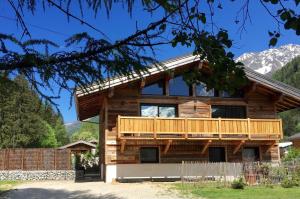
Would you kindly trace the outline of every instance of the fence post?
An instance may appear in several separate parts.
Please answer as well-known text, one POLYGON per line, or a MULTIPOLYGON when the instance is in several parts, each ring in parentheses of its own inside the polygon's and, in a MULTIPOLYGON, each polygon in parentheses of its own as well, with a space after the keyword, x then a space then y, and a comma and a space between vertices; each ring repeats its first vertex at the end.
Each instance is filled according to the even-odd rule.
POLYGON ((21 169, 24 170, 24 155, 25 151, 26 150, 22 149, 22 157, 21 161, 22 161, 21 169))
POLYGON ((56 170, 56 149, 54 149, 54 170, 56 170))

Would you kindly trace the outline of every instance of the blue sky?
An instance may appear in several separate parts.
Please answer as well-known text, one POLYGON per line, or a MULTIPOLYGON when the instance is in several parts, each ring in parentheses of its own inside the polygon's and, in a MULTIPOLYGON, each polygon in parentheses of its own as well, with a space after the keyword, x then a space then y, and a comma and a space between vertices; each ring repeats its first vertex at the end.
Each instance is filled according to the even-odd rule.
MULTIPOLYGON (((276 29, 276 25, 274 21, 257 1, 251 1, 250 7, 251 19, 252 23, 248 22, 246 31, 241 34, 238 30, 239 26, 234 23, 236 12, 240 6, 239 1, 233 2, 227 1, 223 6, 223 11, 217 12, 214 18, 215 23, 228 30, 231 37, 235 42, 231 50, 236 57, 246 52, 255 51, 260 51, 268 49, 268 36, 267 31, 276 29)), ((34 38, 47 38, 54 41, 60 45, 60 50, 67 50, 64 46, 64 40, 73 34, 81 32, 87 32, 96 37, 101 37, 99 33, 86 26, 82 25, 73 19, 67 20, 66 16, 54 8, 47 9, 44 13, 41 6, 39 6, 35 15, 25 12, 25 20, 31 33, 34 38), (49 29, 50 31, 43 29, 49 29), (37 26, 42 28, 37 28, 37 26)), ((135 31, 136 23, 141 29, 150 22, 160 17, 161 13, 151 16, 143 11, 140 5, 135 5, 132 17, 128 15, 127 11, 120 6, 114 6, 108 19, 104 10, 100 10, 96 18, 91 11, 85 12, 84 19, 103 31, 113 41, 127 36, 135 31)), ((0 4, 0 22, 1 32, 8 33, 20 38, 22 32, 20 27, 16 26, 16 22, 6 19, 15 17, 7 4, 0 4)), ((65 123, 68 123, 77 120, 74 105, 70 108, 69 104, 70 100, 70 96, 67 92, 63 92, 60 97, 61 98, 55 101, 59 104, 59 108, 63 115, 65 123)), ((181 47, 173 48, 169 46, 162 46, 157 48, 157 59, 162 60, 190 52, 193 50, 181 47)), ((288 44, 300 44, 299 39, 292 31, 283 31, 282 36, 277 45, 278 46, 288 44)), ((71 11, 76 15, 80 16, 79 9, 71 11)), ((207 9, 204 5, 203 7, 204 11, 207 9)), ((50 90, 45 92, 50 94, 50 90)))

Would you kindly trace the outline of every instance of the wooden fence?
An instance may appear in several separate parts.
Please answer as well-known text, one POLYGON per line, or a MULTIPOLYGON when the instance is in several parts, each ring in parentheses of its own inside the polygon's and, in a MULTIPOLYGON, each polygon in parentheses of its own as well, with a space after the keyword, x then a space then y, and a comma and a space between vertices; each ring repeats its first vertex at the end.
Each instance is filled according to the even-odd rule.
POLYGON ((69 149, 61 149, 43 148, 21 149, 0 149, 0 170, 71 170, 71 154, 69 149))

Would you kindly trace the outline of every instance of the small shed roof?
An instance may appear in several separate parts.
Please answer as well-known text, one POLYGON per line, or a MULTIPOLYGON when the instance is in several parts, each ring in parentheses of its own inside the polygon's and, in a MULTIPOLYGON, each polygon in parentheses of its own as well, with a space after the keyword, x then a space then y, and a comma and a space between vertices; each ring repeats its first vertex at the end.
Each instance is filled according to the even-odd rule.
POLYGON ((300 133, 297 133, 293 135, 288 138, 289 141, 298 140, 300 140, 300 133))
POLYGON ((82 140, 80 140, 75 142, 62 146, 58 148, 61 149, 71 148, 77 145, 81 144, 89 146, 93 148, 96 148, 96 145, 89 142, 82 140))

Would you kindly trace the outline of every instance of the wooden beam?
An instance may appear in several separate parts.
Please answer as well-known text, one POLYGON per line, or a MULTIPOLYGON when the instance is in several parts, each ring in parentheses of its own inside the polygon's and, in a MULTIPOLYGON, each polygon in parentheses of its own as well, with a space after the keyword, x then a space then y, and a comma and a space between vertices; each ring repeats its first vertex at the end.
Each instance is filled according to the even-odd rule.
POLYGON ((114 87, 110 87, 108 90, 108 97, 110 98, 114 96, 114 87))
POLYGON ((272 100, 274 103, 275 104, 282 102, 283 100, 284 95, 282 93, 277 95, 272 96, 272 100))
POLYGON ((239 144, 234 148, 233 154, 236 154, 240 149, 245 142, 244 140, 241 140, 239 144))
POLYGON ((208 140, 204 146, 201 152, 201 154, 205 154, 208 148, 212 141, 213 140, 208 140))
POLYGON ((146 83, 145 79, 143 78, 142 77, 140 84, 140 88, 144 88, 146 83))
POLYGON ((255 92, 257 88, 257 83, 255 82, 254 81, 248 89, 246 89, 245 93, 244 98, 247 102, 248 99, 250 94, 255 92))
POLYGON ((268 148, 265 153, 265 154, 269 153, 271 151, 272 147, 274 147, 277 143, 275 140, 271 145, 270 144, 268 148))
POLYGON ((121 149, 120 150, 121 154, 123 154, 125 149, 126 140, 121 140, 121 149))
POLYGON ((172 140, 168 140, 164 150, 163 152, 164 156, 168 151, 172 142, 172 140))

